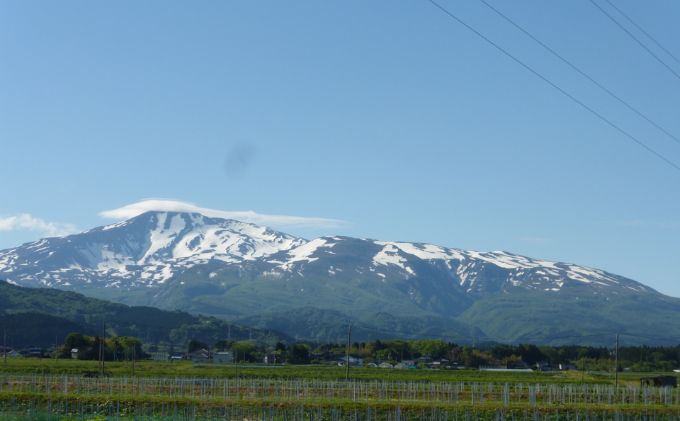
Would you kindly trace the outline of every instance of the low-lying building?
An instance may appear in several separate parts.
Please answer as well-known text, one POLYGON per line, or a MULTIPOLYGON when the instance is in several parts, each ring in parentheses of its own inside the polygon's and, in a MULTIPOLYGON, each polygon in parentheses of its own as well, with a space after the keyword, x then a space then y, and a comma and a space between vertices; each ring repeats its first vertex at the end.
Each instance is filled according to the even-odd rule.
POLYGON ((203 349, 196 350, 190 353, 189 354, 189 358, 192 362, 196 363, 200 363, 207 362, 211 359, 211 354, 209 350, 203 348, 203 349))
POLYGON ((344 357, 338 361, 338 365, 341 366, 345 366, 348 361, 350 367, 354 366, 358 367, 363 366, 363 359, 350 356, 348 360, 346 357, 344 357))
POLYGON ((234 357, 233 352, 229 351, 220 351, 222 352, 217 352, 213 354, 213 362, 216 363, 221 364, 230 363, 234 362, 234 357))

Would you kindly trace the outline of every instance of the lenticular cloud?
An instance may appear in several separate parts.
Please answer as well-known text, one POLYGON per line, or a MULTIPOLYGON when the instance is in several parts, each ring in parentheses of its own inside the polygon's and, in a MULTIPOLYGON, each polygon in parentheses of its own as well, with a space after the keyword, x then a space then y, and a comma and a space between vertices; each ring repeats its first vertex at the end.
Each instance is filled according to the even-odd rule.
POLYGON ((118 220, 131 218, 149 211, 184 212, 200 213, 206 216, 238 220, 262 225, 277 226, 321 227, 325 228, 342 226, 344 222, 340 220, 325 218, 262 214, 251 211, 230 211, 206 208, 200 207, 194 204, 175 200, 157 199, 146 199, 116 209, 108 210, 98 213, 101 217, 118 220))

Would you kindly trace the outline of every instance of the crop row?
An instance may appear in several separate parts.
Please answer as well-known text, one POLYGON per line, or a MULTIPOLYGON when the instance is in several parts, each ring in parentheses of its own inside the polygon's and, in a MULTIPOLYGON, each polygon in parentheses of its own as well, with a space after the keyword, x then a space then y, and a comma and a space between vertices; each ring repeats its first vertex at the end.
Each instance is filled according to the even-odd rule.
POLYGON ((680 414, 677 410, 663 407, 608 406, 572 407, 568 408, 539 406, 532 408, 524 406, 512 406, 501 408, 489 403, 474 407, 467 405, 450 406, 445 405, 439 406, 432 402, 405 404, 399 403, 385 404, 372 404, 357 402, 327 401, 307 402, 275 402, 259 400, 239 400, 169 399, 128 396, 110 399, 105 396, 95 396, 81 397, 72 395, 53 397, 31 394, 14 394, 0 393, 0 419, 13 421, 36 420, 54 421, 75 420, 118 420, 153 421, 224 420, 339 421, 404 421, 408 420, 449 421, 495 420, 499 421, 588 420, 634 421, 641 420, 676 420, 680 414))
POLYGON ((340 381, 302 379, 258 378, 156 378, 134 377, 90 378, 79 376, 57 375, 0 375, 0 393, 30 393, 56 397, 74 394, 78 396, 143 396, 155 398, 226 400, 235 399, 264 399, 276 402, 328 400, 338 399, 353 402, 379 402, 390 401, 480 405, 491 403, 506 407, 513 404, 527 405, 531 407, 542 405, 568 406, 573 405, 628 405, 680 407, 680 389, 625 385, 621 386, 594 384, 540 384, 477 382, 435 382, 362 380, 340 381))

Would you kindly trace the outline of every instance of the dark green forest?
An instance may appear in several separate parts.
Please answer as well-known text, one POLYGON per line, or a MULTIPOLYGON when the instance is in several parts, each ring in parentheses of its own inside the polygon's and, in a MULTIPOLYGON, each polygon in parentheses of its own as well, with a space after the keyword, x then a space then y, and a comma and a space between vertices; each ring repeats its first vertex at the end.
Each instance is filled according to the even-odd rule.
MULTIPOLYGON (((45 288, 34 289, 19 287, 0 281, 0 330, 4 335, 8 347, 18 349, 30 347, 53 348, 52 356, 70 358, 70 348, 82 348, 88 350, 78 358, 95 359, 99 341, 103 341, 105 358, 112 360, 126 358, 133 346, 137 358, 145 358, 145 351, 185 352, 189 349, 204 348, 215 351, 232 350, 239 361, 258 363, 267 355, 276 361, 300 364, 341 360, 347 350, 346 344, 296 341, 277 332, 240 326, 212 317, 192 315, 181 311, 165 311, 151 307, 129 306, 86 297, 77 293, 45 288)), ((362 359, 367 363, 414 361, 422 367, 432 360, 444 360, 441 366, 457 367, 558 368, 560 364, 576 369, 612 371, 614 366, 615 347, 516 345, 489 343, 476 346, 458 344, 437 339, 425 340, 380 340, 351 343, 349 350, 351 356, 362 359)), ((680 345, 674 346, 620 346, 618 354, 618 370, 629 369, 635 371, 669 371, 680 367, 680 345)))
POLYGON ((274 343, 279 340, 288 338, 283 335, 269 331, 249 328, 232 324, 214 317, 198 316, 179 311, 166 311, 151 307, 129 306, 86 297, 77 293, 45 288, 22 288, 0 280, 0 332, 5 332, 7 345, 12 348, 39 347, 50 347, 63 342, 69 333, 76 332, 87 335, 135 337, 147 344, 174 345, 183 346, 190 338, 212 343, 225 338, 236 340, 249 339, 274 343))

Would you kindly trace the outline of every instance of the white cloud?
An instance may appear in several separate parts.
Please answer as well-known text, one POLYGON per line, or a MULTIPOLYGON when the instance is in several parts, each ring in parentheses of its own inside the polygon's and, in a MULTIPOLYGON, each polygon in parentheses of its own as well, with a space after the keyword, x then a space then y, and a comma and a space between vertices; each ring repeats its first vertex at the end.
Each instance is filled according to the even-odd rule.
POLYGON ((6 217, 0 217, 0 231, 13 231, 24 230, 37 232, 43 235, 51 237, 68 235, 78 231, 74 225, 61 223, 49 222, 26 213, 24 213, 6 217))
POLYGON ((190 212, 199 213, 209 217, 215 217, 238 220, 266 226, 288 226, 326 228, 337 227, 347 224, 343 221, 329 218, 261 214, 251 211, 227 211, 200 207, 194 204, 180 201, 161 199, 146 199, 119 208, 105 211, 98 213, 101 217, 118 220, 131 218, 149 211, 184 212, 190 212))

